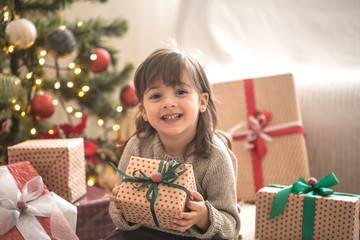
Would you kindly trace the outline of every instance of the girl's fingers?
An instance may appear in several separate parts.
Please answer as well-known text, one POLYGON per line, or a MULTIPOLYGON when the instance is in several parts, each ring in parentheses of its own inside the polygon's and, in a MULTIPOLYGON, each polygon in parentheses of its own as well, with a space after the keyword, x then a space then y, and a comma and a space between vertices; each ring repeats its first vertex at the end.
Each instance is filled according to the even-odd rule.
POLYGON ((204 199, 200 193, 199 192, 190 190, 189 192, 191 197, 193 198, 192 201, 200 202, 198 201, 204 201, 204 199))

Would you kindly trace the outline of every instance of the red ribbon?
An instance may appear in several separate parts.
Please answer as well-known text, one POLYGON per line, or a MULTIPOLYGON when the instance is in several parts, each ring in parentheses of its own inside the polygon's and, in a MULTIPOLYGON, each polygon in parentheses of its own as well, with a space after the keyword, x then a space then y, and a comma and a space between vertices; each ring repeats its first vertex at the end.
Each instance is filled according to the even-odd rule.
POLYGON ((272 130, 268 130, 264 129, 270 120, 271 118, 271 112, 264 110, 263 112, 259 112, 256 108, 254 90, 253 79, 245 79, 244 82, 246 99, 247 109, 248 122, 250 133, 246 134, 233 134, 232 137, 233 141, 246 139, 249 146, 250 146, 252 158, 253 173, 255 188, 255 193, 264 186, 263 174, 262 167, 262 160, 267 152, 267 148, 263 136, 279 136, 298 133, 304 134, 303 126, 299 125, 289 126, 272 130))

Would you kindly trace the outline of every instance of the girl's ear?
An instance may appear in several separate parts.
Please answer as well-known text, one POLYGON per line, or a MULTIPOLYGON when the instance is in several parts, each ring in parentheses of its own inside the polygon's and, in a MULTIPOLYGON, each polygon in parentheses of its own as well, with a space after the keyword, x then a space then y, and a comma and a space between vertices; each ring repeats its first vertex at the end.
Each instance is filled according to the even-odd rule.
POLYGON ((209 98, 209 94, 206 92, 202 93, 201 92, 200 99, 200 104, 199 108, 200 107, 199 111, 201 112, 205 112, 208 104, 209 98))
POLYGON ((138 103, 137 108, 138 106, 138 109, 140 112, 145 122, 146 120, 147 122, 147 117, 145 109, 143 105, 141 104, 143 103, 138 103))

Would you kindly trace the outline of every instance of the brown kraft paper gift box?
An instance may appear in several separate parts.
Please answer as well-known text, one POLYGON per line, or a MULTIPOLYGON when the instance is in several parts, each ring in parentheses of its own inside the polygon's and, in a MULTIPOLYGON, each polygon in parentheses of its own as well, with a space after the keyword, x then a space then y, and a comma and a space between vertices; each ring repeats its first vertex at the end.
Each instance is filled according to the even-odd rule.
MULTIPOLYGON (((183 190, 160 182, 157 187, 158 195, 154 203, 154 209, 155 217, 152 212, 150 203, 146 197, 148 191, 152 184, 146 186, 141 188, 135 188, 141 186, 143 182, 137 183, 124 181, 121 185, 118 196, 117 197, 120 204, 120 208, 127 222, 140 223, 147 225, 156 226, 155 219, 157 219, 159 227, 170 229, 173 229, 173 219, 181 212, 186 211, 187 193, 183 190)), ((140 177, 139 170, 141 170, 146 176, 151 177, 155 173, 157 173, 161 162, 169 164, 168 161, 157 160, 137 157, 131 157, 126 172, 127 176, 133 176, 133 172, 137 170, 135 176, 140 177)), ((188 190, 196 190, 195 180, 192 165, 186 164, 182 164, 174 171, 178 173, 184 171, 173 184, 179 185, 188 190)), ((164 168, 168 169, 169 165, 164 168)), ((152 198, 155 195, 151 195, 152 198)))
POLYGON ((308 162, 307 150, 299 107, 292 74, 279 75, 231 81, 212 84, 219 116, 219 128, 229 133, 233 138, 233 149, 238 161, 237 195, 239 200, 249 202, 255 202, 255 193, 263 187, 269 184, 279 184, 288 185, 295 181, 300 175, 306 179, 310 177, 308 162))
POLYGON ((10 147, 8 149, 8 155, 9 163, 28 161, 32 164, 44 181, 49 190, 54 192, 63 198, 72 203, 86 194, 86 172, 85 167, 84 144, 82 138, 74 138, 70 139, 57 139, 35 140, 28 140, 10 147))
MULTIPOLYGON (((269 221, 271 209, 276 195, 282 189, 273 187, 265 187, 257 192, 256 201, 256 217, 255 240, 261 240, 280 239, 287 240, 302 239, 302 226, 304 199, 304 194, 290 193, 283 212, 269 221)), ((358 240, 360 227, 359 224, 359 218, 360 198, 350 196, 334 195, 330 195, 325 197, 321 196, 316 196, 316 202, 313 235, 313 240, 326 240, 331 239, 342 240, 358 240)))

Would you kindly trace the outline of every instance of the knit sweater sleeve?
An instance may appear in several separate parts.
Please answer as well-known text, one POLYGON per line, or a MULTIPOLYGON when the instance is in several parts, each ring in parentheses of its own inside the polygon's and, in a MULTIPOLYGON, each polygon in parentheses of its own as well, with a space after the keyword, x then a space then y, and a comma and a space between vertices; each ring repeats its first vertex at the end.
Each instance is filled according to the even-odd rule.
MULTIPOLYGON (((128 165, 130 157, 132 156, 136 156, 137 155, 139 150, 137 146, 139 145, 139 139, 135 137, 131 137, 133 138, 130 138, 122 155, 118 165, 118 169, 123 172, 126 172, 126 169, 128 165)), ((120 229, 125 230, 134 230, 140 227, 142 225, 140 224, 131 224, 125 220, 125 219, 122 214, 117 214, 113 213, 114 208, 114 204, 115 203, 111 202, 109 208, 109 213, 115 226, 120 229)), ((122 182, 123 178, 118 172, 116 176, 117 181, 116 184, 117 186, 121 184, 122 182)))
POLYGON ((235 156, 232 152, 225 147, 226 146, 219 142, 215 145, 212 156, 203 163, 206 165, 199 166, 207 169, 201 183, 201 187, 204 192, 204 196, 209 215, 210 225, 208 229, 205 233, 200 232, 198 228, 190 228, 191 235, 201 239, 207 239, 211 238, 220 239, 237 239, 240 231, 240 220, 239 209, 236 200, 236 174, 237 164, 235 156))

